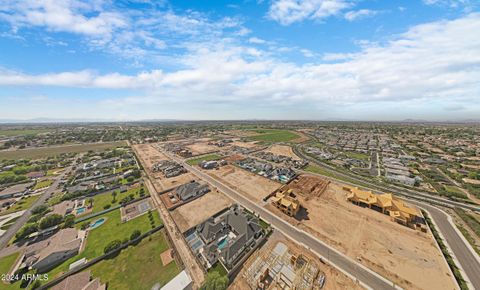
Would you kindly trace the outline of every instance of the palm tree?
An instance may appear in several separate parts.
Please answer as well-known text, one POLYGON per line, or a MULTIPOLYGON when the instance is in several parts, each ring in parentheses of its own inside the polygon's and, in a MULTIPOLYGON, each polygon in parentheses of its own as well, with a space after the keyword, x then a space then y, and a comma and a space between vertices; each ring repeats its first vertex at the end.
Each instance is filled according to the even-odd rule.
POLYGON ((115 191, 112 192, 112 196, 113 198, 112 203, 115 203, 116 201, 117 192, 115 191))

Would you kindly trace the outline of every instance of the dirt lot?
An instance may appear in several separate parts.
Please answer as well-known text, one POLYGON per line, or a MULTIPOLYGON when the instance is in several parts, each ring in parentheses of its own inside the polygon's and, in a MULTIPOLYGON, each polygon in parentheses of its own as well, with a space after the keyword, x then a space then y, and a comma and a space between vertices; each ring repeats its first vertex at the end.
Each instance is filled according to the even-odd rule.
POLYGON ((330 182, 329 181, 313 175, 302 174, 296 178, 288 184, 283 187, 282 190, 287 190, 292 189, 294 193, 298 193, 303 195, 306 200, 317 197, 321 196, 326 190, 330 182))
POLYGON ((267 208, 318 237, 347 255, 398 284, 406 289, 455 289, 454 279, 450 276, 447 265, 444 261, 441 253, 437 248, 433 238, 430 233, 422 233, 392 222, 389 217, 372 210, 359 207, 347 202, 341 186, 337 184, 331 183, 326 191, 318 198, 310 199, 307 204, 302 196, 298 197, 307 211, 308 217, 302 221, 287 217, 269 204, 267 208))
POLYGON ((253 148, 258 146, 256 141, 243 142, 238 140, 237 140, 230 143, 232 146, 236 146, 246 148, 253 148))
POLYGON ((162 172, 151 172, 152 166, 160 161, 169 159, 168 157, 159 151, 151 144, 142 144, 138 145, 133 145, 134 149, 138 152, 140 160, 148 174, 153 178, 153 184, 157 192, 160 192, 172 188, 190 181, 196 177, 193 174, 188 172, 175 177, 168 178, 164 178, 162 172))
POLYGON ((295 155, 291 147, 286 145, 273 145, 264 151, 269 152, 273 154, 286 156, 289 157, 290 157, 295 160, 299 160, 302 159, 295 155))
POLYGON ((192 227, 197 225, 216 213, 229 206, 233 203, 231 200, 221 193, 215 190, 213 190, 206 194, 201 197, 179 207, 172 211, 171 215, 174 220, 179 228, 181 232, 184 232, 192 227))
POLYGON ((364 289, 358 285, 351 279, 333 267, 325 264, 321 263, 317 256, 308 250, 290 240, 277 231, 275 231, 269 238, 265 245, 264 245, 254 253, 252 255, 246 262, 238 275, 228 289, 235 290, 240 290, 251 289, 243 275, 245 270, 248 269, 249 265, 260 255, 272 250, 278 242, 281 242, 288 246, 290 252, 297 254, 301 254, 314 261, 315 261, 319 268, 326 276, 326 282, 322 289, 330 290, 349 289, 364 289))
POLYGON ((217 170, 204 170, 211 176, 220 180, 230 187, 251 198, 255 201, 261 201, 266 196, 280 187, 281 184, 255 174, 234 166, 232 165, 228 165, 221 167, 217 170))
POLYGON ((193 156, 200 155, 201 155, 213 152, 219 151, 219 147, 218 147, 214 145, 209 145, 207 140, 202 142, 196 142, 193 144, 186 146, 185 147, 191 151, 193 156))

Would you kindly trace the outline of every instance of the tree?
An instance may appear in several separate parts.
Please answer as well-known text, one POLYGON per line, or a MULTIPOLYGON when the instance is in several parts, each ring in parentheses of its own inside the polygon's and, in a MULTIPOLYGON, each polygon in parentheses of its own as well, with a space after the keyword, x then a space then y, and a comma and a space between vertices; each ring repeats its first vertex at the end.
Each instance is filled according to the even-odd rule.
POLYGON ((89 227, 90 223, 89 222, 85 222, 81 224, 81 229, 84 230, 85 230, 89 227))
POLYGON ((112 196, 113 198, 112 203, 115 203, 116 201, 117 192, 115 191, 112 192, 112 196))
POLYGON ((43 230, 57 225, 63 222, 63 218, 61 215, 57 214, 53 214, 46 217, 45 217, 40 221, 39 228, 43 230))
POLYGON ((112 240, 104 249, 104 253, 106 254, 121 247, 122 243, 120 240, 112 240))
POLYGON ((130 239, 130 241, 132 241, 138 238, 138 236, 139 238, 141 234, 140 230, 136 230, 131 234, 130 239))
POLYGON ((32 210, 32 214, 34 214, 34 215, 43 213, 48 210, 48 206, 44 204, 45 205, 39 205, 33 208, 32 210))
POLYGON ((204 284, 201 288, 203 290, 223 290, 227 289, 229 281, 228 277, 226 275, 222 276, 219 272, 215 271, 207 274, 207 278, 204 284))
POLYGON ((88 201, 89 207, 90 209, 93 205, 94 199, 93 198, 89 198, 88 201))
POLYGON ((17 240, 18 240, 22 239, 38 230, 38 224, 36 223, 29 223, 24 226, 17 232, 15 236, 17 240))
POLYGON ((68 215, 65 218, 64 224, 64 228, 71 228, 73 227, 75 223, 75 219, 74 215, 70 215, 72 214, 68 215))

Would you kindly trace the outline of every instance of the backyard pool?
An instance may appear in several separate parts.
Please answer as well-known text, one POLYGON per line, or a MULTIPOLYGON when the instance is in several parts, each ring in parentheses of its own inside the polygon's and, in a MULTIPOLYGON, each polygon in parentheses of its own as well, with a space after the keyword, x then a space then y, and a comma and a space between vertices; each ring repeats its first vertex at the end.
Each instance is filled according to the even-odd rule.
POLYGON ((92 223, 91 222, 90 229, 92 229, 96 228, 104 223, 106 219, 105 218, 101 218, 97 220, 92 223))
POLYGON ((81 208, 77 208, 76 211, 76 215, 79 215, 85 212, 86 210, 86 208, 84 207, 79 207, 81 208))
POLYGON ((218 249, 221 250, 226 246, 227 246, 228 242, 227 238, 222 239, 221 241, 219 241, 217 245, 218 245, 218 249))

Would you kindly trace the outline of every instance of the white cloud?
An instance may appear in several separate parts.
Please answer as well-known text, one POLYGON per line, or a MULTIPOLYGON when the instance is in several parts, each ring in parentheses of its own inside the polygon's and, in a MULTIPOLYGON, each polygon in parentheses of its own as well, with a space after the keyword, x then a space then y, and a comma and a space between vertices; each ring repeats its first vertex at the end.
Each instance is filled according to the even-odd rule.
POLYGON ((84 2, 75 0, 56 1, 52 0, 23 0, 17 1, 2 1, 0 7, 0 18, 10 23, 15 30, 27 26, 38 26, 47 28, 49 30, 59 32, 71 32, 96 37, 111 37, 112 32, 119 28, 128 27, 128 20, 122 14, 112 11, 104 11, 104 5, 103 1, 84 2))
POLYGON ((346 20, 350 21, 354 21, 356 20, 374 16, 374 15, 378 14, 378 11, 371 10, 365 9, 361 9, 359 10, 346 12, 344 16, 346 20))
POLYGON ((268 17, 276 21, 283 25, 289 25, 293 23, 302 21, 306 19, 315 20, 321 20, 338 14, 342 11, 352 6, 350 2, 343 0, 274 0, 269 8, 268 17))
POLYGON ((252 37, 251 38, 250 37, 248 41, 249 43, 258 44, 264 44, 267 42, 264 40, 256 37, 252 37))
MULTIPOLYGON (((325 55, 324 58, 334 63, 309 63, 302 65, 280 61, 261 50, 237 45, 228 41, 192 45, 189 50, 179 61, 184 68, 170 72, 155 70, 132 75, 113 74, 99 75, 91 71, 85 71, 35 75, 30 75, 7 71, 0 71, 0 86, 54 86, 131 89, 136 89, 140 96, 122 100, 129 104, 162 104, 166 102, 207 103, 211 102, 236 104, 247 103, 251 105, 300 104, 304 106, 315 106, 322 103, 355 104, 366 102, 410 101, 417 100, 425 101, 454 100, 461 103, 478 103, 480 90, 480 39, 477 32, 480 28, 480 14, 471 14, 456 20, 435 22, 416 26, 382 44, 364 44, 358 53, 325 55)), ((122 104, 117 98, 116 103, 122 104)))
MULTIPOLYGON (((177 14, 168 9, 151 9, 145 8, 141 12, 125 8, 117 9, 115 1, 101 0, 86 1, 74 0, 57 1, 53 0, 0 0, 0 20, 9 24, 11 28, 10 35, 21 35, 23 31, 30 28, 41 27, 53 35, 45 40, 53 40, 56 32, 65 32, 77 35, 92 49, 114 54, 123 58, 133 59, 135 63, 146 59, 151 60, 160 55, 162 50, 171 46, 177 49, 184 49, 192 42, 199 42, 212 41, 223 36, 228 31, 238 36, 244 36, 250 33, 250 30, 243 26, 241 21, 234 17, 225 17, 213 20, 201 13, 190 10, 177 14)), ((65 43, 66 39, 56 43, 65 43)), ((55 42, 49 41, 49 45, 55 42)))

